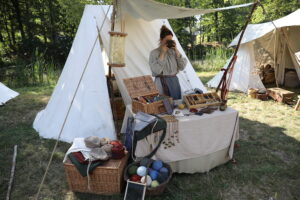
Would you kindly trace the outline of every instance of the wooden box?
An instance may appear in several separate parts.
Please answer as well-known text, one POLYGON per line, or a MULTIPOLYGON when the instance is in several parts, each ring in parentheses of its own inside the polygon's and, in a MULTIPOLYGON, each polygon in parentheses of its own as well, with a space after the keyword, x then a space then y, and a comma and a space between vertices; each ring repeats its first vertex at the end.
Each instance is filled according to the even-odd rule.
POLYGON ((295 97, 295 93, 287 90, 285 90, 281 88, 268 88, 267 91, 268 95, 273 99, 276 101, 283 103, 285 103, 289 102, 295 97))
POLYGON ((113 102, 111 98, 111 101, 110 99, 112 111, 113 111, 113 104, 114 104, 116 115, 117 116, 115 116, 117 120, 120 120, 124 118, 126 108, 124 103, 122 97, 115 97, 113 102))
POLYGON ((199 108, 210 106, 217 106, 221 105, 221 100, 219 96, 218 96, 216 92, 209 92, 211 93, 197 94, 191 94, 183 96, 183 99, 185 103, 189 109, 194 108, 196 109, 199 108))
POLYGON ((126 156, 119 160, 111 159, 104 164, 95 168, 89 176, 90 180, 90 186, 91 190, 88 189, 88 177, 82 177, 74 165, 68 160, 64 163, 64 167, 67 180, 70 190, 77 192, 89 193, 100 194, 118 194, 122 192, 124 185, 123 175, 125 167, 126 167, 129 154, 127 152, 126 156))
POLYGON ((256 96, 257 99, 264 101, 268 100, 268 93, 257 93, 256 96))
MULTIPOLYGON (((132 111, 135 113, 140 111, 145 113, 152 114, 156 114, 165 113, 166 111, 165 106, 164 108, 163 100, 156 101, 151 103, 143 102, 137 99, 141 98, 152 98, 158 95, 159 93, 156 87, 155 86, 151 76, 141 76, 139 77, 129 78, 123 80, 129 94, 132 99, 132 111)), ((173 104, 173 100, 171 97, 167 97, 162 95, 159 95, 165 97, 163 98, 168 98, 170 103, 173 104)))

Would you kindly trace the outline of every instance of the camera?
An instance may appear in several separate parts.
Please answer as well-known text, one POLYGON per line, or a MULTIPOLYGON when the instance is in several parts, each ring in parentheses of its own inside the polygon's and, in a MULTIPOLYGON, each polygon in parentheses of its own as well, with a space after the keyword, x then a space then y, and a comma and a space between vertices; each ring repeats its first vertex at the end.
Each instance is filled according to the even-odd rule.
POLYGON ((167 40, 166 43, 168 48, 176 47, 175 46, 175 41, 173 40, 167 40))

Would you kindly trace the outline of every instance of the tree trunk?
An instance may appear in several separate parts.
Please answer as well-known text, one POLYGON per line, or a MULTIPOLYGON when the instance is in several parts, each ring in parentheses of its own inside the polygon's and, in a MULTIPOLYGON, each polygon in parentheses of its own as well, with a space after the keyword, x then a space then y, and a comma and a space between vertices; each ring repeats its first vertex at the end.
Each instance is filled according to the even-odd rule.
POLYGON ((55 26, 53 12, 54 12, 53 7, 52 0, 49 0, 48 2, 49 12, 50 24, 51 34, 52 44, 55 45, 56 43, 56 28, 55 26))
POLYGON ((218 33, 219 29, 218 19, 219 21, 218 16, 218 12, 215 12, 214 15, 214 22, 216 33, 215 32, 216 36, 215 34, 215 40, 218 41, 219 41, 219 31, 218 33))
POLYGON ((12 42, 14 46, 16 45, 15 30, 13 16, 9 14, 10 28, 12 42))
POLYGON ((47 28, 46 24, 45 15, 45 11, 43 6, 41 6, 40 18, 42 23, 42 27, 43 37, 45 45, 46 47, 47 45, 47 32, 46 28, 47 28))
POLYGON ((33 41, 33 32, 32 34, 33 29, 32 24, 30 20, 32 19, 32 13, 31 15, 29 8, 30 10, 29 2, 27 1, 29 0, 25 1, 25 6, 26 14, 27 18, 26 16, 27 21, 26 19, 27 22, 25 23, 27 28, 26 31, 27 29, 27 34, 30 41, 33 41))
POLYGON ((19 29, 21 34, 22 41, 24 44, 25 38, 25 34, 22 21, 21 16, 21 12, 19 6, 19 0, 11 0, 12 3, 15 11, 15 15, 17 20, 19 29))

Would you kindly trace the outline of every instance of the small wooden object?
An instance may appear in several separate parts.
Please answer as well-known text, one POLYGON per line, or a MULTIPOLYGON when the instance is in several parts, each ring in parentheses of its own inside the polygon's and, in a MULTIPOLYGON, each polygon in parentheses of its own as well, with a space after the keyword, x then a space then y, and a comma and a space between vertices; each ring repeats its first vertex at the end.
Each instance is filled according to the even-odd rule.
POLYGON ((102 165, 95 168, 90 174, 90 186, 91 190, 88 189, 88 177, 82 177, 74 165, 68 160, 64 163, 64 167, 67 180, 70 190, 77 192, 89 193, 100 194, 117 194, 121 193, 124 185, 123 175, 125 167, 126 167, 129 154, 128 153, 121 159, 117 160, 111 159, 107 161, 102 165))
POLYGON ((300 106, 300 95, 298 95, 298 99, 297 103, 295 107, 295 111, 296 109, 297 111, 300 106))
POLYGON ((12 187, 14 176, 16 163, 17 151, 17 145, 14 146, 14 151, 13 155, 12 164, 11 173, 10 177, 9 184, 6 197, 6 200, 9 200, 10 199, 10 195, 12 187))
POLYGON ((295 93, 287 90, 285 90, 281 88, 268 88, 267 91, 268 95, 273 99, 276 101, 283 103, 287 103, 291 101, 295 96, 295 93))
POLYGON ((258 90, 253 88, 249 88, 248 91, 248 97, 252 98, 256 98, 256 97, 258 90))
POLYGON ((221 105, 221 100, 219 96, 218 96, 216 92, 210 92, 212 93, 196 94, 192 94, 183 96, 183 99, 188 108, 190 109, 194 108, 195 109, 210 106, 217 106, 221 105))
POLYGON ((124 103, 122 97, 118 97, 114 98, 114 100, 113 102, 111 98, 111 104, 113 108, 113 104, 114 104, 115 112, 116 116, 115 116, 117 120, 120 120, 124 118, 126 108, 124 103))
MULTIPOLYGON (((156 101, 152 103, 148 103, 145 101, 143 102, 136 99, 143 97, 150 98, 152 98, 158 95, 159 93, 157 89, 154 84, 153 80, 151 76, 139 76, 141 77, 128 78, 123 80, 129 94, 132 99, 132 111, 135 113, 140 111, 145 113, 152 114, 156 114, 165 113, 166 111, 163 101, 163 100, 156 101)), ((167 97, 169 100, 171 104, 173 104, 173 100, 171 97, 167 97)), ((164 95, 159 95, 162 96, 164 95)))
POLYGON ((256 98, 261 100, 264 101, 268 100, 268 93, 256 93, 256 98))

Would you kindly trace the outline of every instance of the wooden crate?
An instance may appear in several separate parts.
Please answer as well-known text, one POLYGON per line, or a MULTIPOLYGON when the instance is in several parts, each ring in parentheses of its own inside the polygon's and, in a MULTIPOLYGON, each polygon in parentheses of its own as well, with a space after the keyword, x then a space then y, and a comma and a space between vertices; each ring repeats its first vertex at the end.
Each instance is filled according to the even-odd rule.
MULTIPOLYGON (((138 98, 143 97, 147 98, 151 98, 158 95, 159 93, 156 87, 155 86, 151 76, 139 76, 141 77, 128 78, 123 80, 129 94, 132 99, 132 111, 135 113, 140 111, 145 113, 152 114, 156 114, 165 113, 166 111, 165 106, 164 108, 163 100, 155 101, 157 102, 148 103, 139 101, 138 98)), ((168 97, 164 96, 164 97, 169 99, 170 103, 173 104, 173 101, 171 97, 168 97)), ((159 95, 162 96, 164 95, 159 95)))
POLYGON ((276 101, 283 103, 285 103, 289 102, 295 97, 295 93, 287 90, 285 90, 281 88, 268 88, 267 91, 268 95, 273 99, 276 101))
POLYGON ((104 164, 95 168, 90 175, 90 186, 91 190, 88 189, 88 177, 82 177, 74 165, 68 160, 64 163, 64 167, 67 180, 70 190, 77 192, 89 193, 100 194, 105 194, 109 195, 114 194, 118 194, 122 192, 124 185, 123 175, 125 167, 126 167, 129 154, 127 152, 126 156, 119 160, 111 159, 104 164))
POLYGON ((189 109, 193 108, 198 109, 196 108, 201 108, 209 106, 217 106, 221 105, 221 100, 219 96, 214 92, 209 92, 211 93, 197 94, 192 94, 183 96, 183 99, 185 103, 189 109))
POLYGON ((119 120, 123 119, 125 114, 126 107, 123 101, 123 98, 121 97, 115 97, 114 100, 114 102, 111 100, 113 99, 110 99, 112 111, 113 109, 113 105, 114 103, 115 108, 116 119, 119 120))

